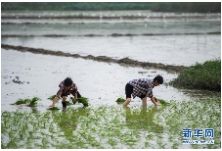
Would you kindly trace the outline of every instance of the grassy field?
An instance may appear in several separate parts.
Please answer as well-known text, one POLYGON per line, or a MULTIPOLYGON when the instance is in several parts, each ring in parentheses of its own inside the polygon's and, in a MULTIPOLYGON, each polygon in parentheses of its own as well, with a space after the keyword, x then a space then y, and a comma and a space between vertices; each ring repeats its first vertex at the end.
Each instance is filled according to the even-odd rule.
POLYGON ((211 61, 206 61, 205 63, 201 64, 198 63, 185 69, 180 73, 178 77, 169 83, 171 85, 176 86, 174 87, 193 89, 200 89, 216 91, 221 91, 221 60, 213 60, 211 61))

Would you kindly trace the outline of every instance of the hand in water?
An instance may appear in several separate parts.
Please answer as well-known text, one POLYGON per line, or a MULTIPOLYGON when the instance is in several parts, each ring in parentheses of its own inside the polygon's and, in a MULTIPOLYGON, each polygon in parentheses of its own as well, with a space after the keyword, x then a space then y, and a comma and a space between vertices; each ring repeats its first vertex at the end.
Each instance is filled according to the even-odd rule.
POLYGON ((56 105, 53 104, 48 107, 54 107, 56 105))

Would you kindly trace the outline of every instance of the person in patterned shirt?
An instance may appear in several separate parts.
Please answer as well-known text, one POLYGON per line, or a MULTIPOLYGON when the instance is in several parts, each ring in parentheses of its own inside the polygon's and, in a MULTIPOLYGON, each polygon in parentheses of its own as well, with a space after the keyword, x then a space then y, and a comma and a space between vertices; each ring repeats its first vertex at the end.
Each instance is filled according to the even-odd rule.
POLYGON ((74 97, 76 99, 80 97, 81 97, 80 93, 79 93, 77 88, 75 84, 72 80, 71 78, 67 77, 66 79, 59 84, 60 89, 59 90, 56 95, 56 96, 53 101, 52 105, 50 105, 50 107, 54 107, 56 102, 57 102, 58 98, 62 97, 63 101, 62 99, 62 102, 63 107, 66 107, 66 99, 68 95, 72 94, 74 97))
POLYGON ((156 99, 153 95, 152 89, 156 86, 157 86, 163 83, 163 77, 159 75, 158 75, 153 79, 142 78, 140 79, 135 79, 128 82, 125 87, 126 99, 126 100, 123 104, 123 106, 127 106, 131 101, 131 93, 134 99, 136 96, 142 99, 142 101, 143 105, 147 105, 147 97, 151 98, 151 100, 155 106, 158 106, 156 99))

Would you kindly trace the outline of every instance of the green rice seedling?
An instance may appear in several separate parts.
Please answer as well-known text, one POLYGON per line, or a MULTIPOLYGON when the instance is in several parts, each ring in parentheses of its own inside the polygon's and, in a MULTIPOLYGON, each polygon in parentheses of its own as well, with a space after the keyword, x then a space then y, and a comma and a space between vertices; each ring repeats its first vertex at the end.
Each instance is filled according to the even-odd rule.
POLYGON ((71 98, 71 99, 74 105, 75 104, 77 103, 77 99, 76 99, 72 97, 71 98))
POLYGON ((31 102, 31 100, 29 99, 24 99, 26 100, 22 99, 18 99, 20 100, 16 101, 16 103, 10 105, 14 105, 27 104, 31 102))
POLYGON ((158 103, 159 101, 161 105, 166 106, 170 105, 171 104, 161 99, 157 99, 158 103))
POLYGON ((85 106, 89 106, 88 99, 88 98, 81 97, 76 99, 78 102, 79 103, 81 103, 85 106))
POLYGON ((69 106, 74 104, 69 101, 71 100, 67 101, 66 102, 67 107, 68 106, 69 106))
POLYGON ((59 108, 55 107, 51 107, 46 110, 61 110, 59 108))
POLYGON ((15 103, 10 105, 15 105, 28 104, 29 107, 33 107, 36 106, 38 100, 39 100, 41 99, 37 97, 33 97, 35 98, 32 98, 32 100, 28 99, 20 99, 15 103))
POLYGON ((36 105, 38 100, 40 100, 40 98, 36 97, 34 97, 30 102, 28 106, 31 107, 37 106, 36 105))
POLYGON ((125 102, 126 100, 122 98, 119 98, 115 101, 118 102, 125 102))
MULTIPOLYGON (((57 95, 53 95, 48 98, 48 99, 53 101, 56 96, 57 95)), ((58 98, 59 101, 61 98, 58 98)))

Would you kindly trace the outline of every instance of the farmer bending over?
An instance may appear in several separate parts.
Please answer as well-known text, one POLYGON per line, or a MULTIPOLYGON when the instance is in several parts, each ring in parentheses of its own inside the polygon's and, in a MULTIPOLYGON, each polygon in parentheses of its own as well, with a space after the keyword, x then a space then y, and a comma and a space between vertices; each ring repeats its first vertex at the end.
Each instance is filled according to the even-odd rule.
POLYGON ((78 90, 75 84, 76 83, 73 83, 72 79, 67 77, 66 79, 59 84, 60 89, 59 90, 57 93, 57 94, 53 101, 52 105, 50 105, 50 107, 54 107, 56 102, 57 102, 58 98, 62 97, 62 103, 63 107, 66 107, 66 99, 68 95, 72 94, 74 97, 76 99, 80 97, 81 97, 81 96, 77 90, 78 90))
POLYGON ((142 99, 142 101, 143 105, 147 105, 147 97, 151 98, 151 100, 155 106, 158 106, 156 99, 153 95, 152 89, 156 86, 163 83, 163 77, 159 75, 152 79, 143 78, 139 79, 135 79, 128 82, 125 87, 126 99, 126 100, 123 104, 123 106, 127 106, 131 101, 131 93, 134 99, 136 96, 142 99))

